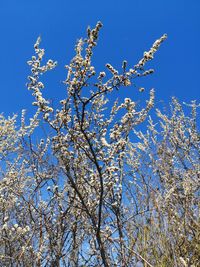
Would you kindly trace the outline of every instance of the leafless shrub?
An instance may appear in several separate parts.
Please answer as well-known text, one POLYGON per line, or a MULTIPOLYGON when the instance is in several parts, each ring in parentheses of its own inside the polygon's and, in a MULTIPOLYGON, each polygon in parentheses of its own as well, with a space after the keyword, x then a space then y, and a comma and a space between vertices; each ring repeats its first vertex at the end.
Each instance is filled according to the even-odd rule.
POLYGON ((134 266, 140 263, 144 266, 199 266, 199 217, 198 213, 199 187, 199 135, 196 123, 196 102, 191 103, 192 115, 187 117, 184 113, 183 108, 175 98, 172 103, 172 113, 168 116, 157 110, 157 126, 149 116, 148 132, 136 131, 136 126, 146 120, 154 104, 154 90, 150 90, 150 96, 144 108, 138 109, 136 103, 127 97, 121 104, 116 100, 111 108, 108 103, 113 91, 133 84, 135 78, 153 73, 153 69, 145 70, 145 65, 153 56, 162 42, 166 39, 166 35, 162 36, 133 68, 127 69, 127 61, 122 62, 122 72, 118 71, 110 64, 106 64, 106 70, 97 74, 91 60, 102 25, 99 21, 94 29, 87 28, 87 39, 80 39, 75 48, 75 56, 67 67, 67 76, 64 82, 67 92, 66 97, 60 101, 60 107, 55 111, 41 93, 45 85, 40 80, 40 75, 54 68, 57 63, 50 59, 43 65, 44 49, 40 48, 40 37, 34 46, 35 54, 27 63, 32 67, 27 86, 35 98, 33 105, 37 107, 36 113, 27 126, 25 122, 25 110, 22 114, 20 129, 16 127, 16 117, 8 118, 0 117, 0 151, 1 161, 0 200, 0 261, 2 266, 134 266), (42 121, 49 132, 47 137, 35 142, 35 132, 42 121), (138 138, 138 142, 133 142, 132 135, 138 138))

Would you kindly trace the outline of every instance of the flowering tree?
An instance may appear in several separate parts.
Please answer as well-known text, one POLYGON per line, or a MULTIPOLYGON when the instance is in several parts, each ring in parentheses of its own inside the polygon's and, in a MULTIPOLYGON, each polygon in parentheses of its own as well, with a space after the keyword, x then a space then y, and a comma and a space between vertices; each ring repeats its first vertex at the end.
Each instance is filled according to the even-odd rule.
POLYGON ((122 87, 131 86, 135 78, 151 74, 153 69, 145 70, 145 64, 152 58, 162 42, 166 39, 166 35, 162 36, 133 68, 128 69, 126 60, 122 64, 122 72, 117 71, 111 64, 106 64, 107 71, 97 74, 91 60, 102 24, 99 21, 94 29, 87 28, 87 39, 80 39, 75 47, 76 55, 67 66, 67 76, 64 82, 67 92, 58 109, 54 110, 42 93, 44 86, 39 77, 56 66, 56 62, 49 60, 42 66, 44 50, 40 48, 40 37, 34 46, 35 54, 28 63, 32 67, 27 86, 36 100, 32 104, 38 108, 28 125, 25 121, 25 111, 22 112, 20 128, 16 126, 16 117, 8 118, 0 117, 0 151, 1 163, 0 198, 0 261, 3 266, 125 266, 174 266, 197 266, 199 257, 199 219, 198 215, 199 181, 199 136, 196 123, 196 111, 198 104, 191 102, 192 114, 187 118, 182 107, 175 98, 172 103, 171 114, 166 115, 157 109, 156 125, 148 115, 154 104, 154 90, 150 90, 150 97, 144 108, 138 109, 137 104, 128 97, 120 104, 117 99, 111 106, 108 102, 114 90, 118 90, 122 87), (42 122, 48 133, 47 137, 36 140, 37 128, 39 130, 42 122), (137 130, 139 125, 147 119, 149 120, 147 133, 143 133, 137 130))

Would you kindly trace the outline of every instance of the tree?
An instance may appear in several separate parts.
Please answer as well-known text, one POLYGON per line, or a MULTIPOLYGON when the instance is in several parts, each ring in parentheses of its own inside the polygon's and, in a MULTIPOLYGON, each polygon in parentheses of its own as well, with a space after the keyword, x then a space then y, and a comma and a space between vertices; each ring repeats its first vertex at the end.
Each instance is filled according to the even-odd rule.
POLYGON ((22 111, 20 128, 16 126, 16 116, 7 119, 1 114, 0 121, 0 152, 1 160, 0 205, 1 210, 0 219, 0 259, 2 266, 136 266, 140 265, 145 266, 198 266, 200 256, 199 241, 199 144, 200 140, 196 120, 196 110, 198 106, 194 100, 191 104, 192 115, 185 114, 182 105, 174 98, 169 115, 156 110, 157 118, 154 122, 148 115, 154 104, 154 92, 152 88, 146 107, 139 109, 134 101, 126 97, 121 104, 116 100, 110 106, 108 102, 114 90, 132 85, 135 78, 153 73, 153 69, 145 70, 145 64, 152 58, 162 42, 166 39, 166 35, 162 36, 132 69, 127 69, 127 62, 123 61, 121 74, 112 65, 106 64, 107 71, 97 74, 91 60, 101 26, 99 21, 94 29, 87 28, 87 39, 80 39, 75 47, 76 55, 66 67, 68 73, 64 83, 68 92, 55 111, 41 93, 45 85, 40 80, 40 76, 56 66, 56 62, 49 60, 42 66, 44 50, 39 47, 42 39, 38 38, 34 46, 35 54, 28 63, 31 67, 31 74, 27 86, 36 100, 32 104, 38 108, 28 125, 25 121, 25 111, 22 111), (146 133, 139 132, 138 125, 148 120, 146 133), (36 139, 39 130, 41 136, 41 127, 45 127, 46 137, 36 139))

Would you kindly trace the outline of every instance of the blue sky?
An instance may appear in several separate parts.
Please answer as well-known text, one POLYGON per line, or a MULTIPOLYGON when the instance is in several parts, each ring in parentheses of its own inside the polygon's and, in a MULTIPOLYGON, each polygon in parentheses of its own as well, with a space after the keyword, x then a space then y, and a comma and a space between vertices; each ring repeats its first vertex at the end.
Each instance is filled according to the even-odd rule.
POLYGON ((78 38, 84 36, 88 25, 95 26, 97 21, 101 20, 104 26, 101 32, 93 61, 98 70, 103 70, 106 63, 110 63, 117 68, 121 68, 122 59, 126 59, 130 67, 137 63, 144 51, 149 49, 152 43, 164 33, 168 33, 168 38, 155 56, 155 59, 148 64, 149 68, 155 68, 155 74, 137 81, 138 86, 143 86, 147 89, 144 94, 139 94, 135 88, 123 91, 123 97, 130 96, 134 99, 147 98, 148 92, 153 86, 156 90, 156 101, 163 100, 167 103, 173 95, 186 102, 194 99, 199 99, 199 85, 200 55, 199 51, 200 43, 200 16, 200 0, 194 0, 150 0, 103 0, 99 1, 91 0, 79 0, 75 1, 61 0, 54 1, 50 0, 1 0, 0 9, 0 32, 1 36, 0 47, 1 54, 0 75, 0 88, 1 92, 0 103, 0 111, 7 115, 20 112, 23 108, 31 110, 32 95, 26 89, 27 76, 30 72, 29 67, 26 63, 33 54, 33 45, 38 35, 42 36, 42 45, 45 49, 47 58, 58 60, 58 68, 46 75, 46 95, 56 101, 65 95, 65 89, 61 82, 67 76, 64 67, 74 55, 74 44, 78 38))

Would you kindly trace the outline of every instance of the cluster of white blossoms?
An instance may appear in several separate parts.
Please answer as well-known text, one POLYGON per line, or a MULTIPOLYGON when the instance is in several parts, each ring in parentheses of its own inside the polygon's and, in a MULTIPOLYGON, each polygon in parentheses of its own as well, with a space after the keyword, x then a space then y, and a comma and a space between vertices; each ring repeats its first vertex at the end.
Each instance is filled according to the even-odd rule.
POLYGON ((11 235, 15 234, 15 232, 19 235, 23 235, 29 233, 30 229, 30 227, 28 225, 24 227, 21 227, 17 224, 13 224, 15 225, 10 226, 5 222, 2 227, 2 229, 7 231, 7 234, 9 231, 10 235, 11 235))
POLYGON ((27 62, 31 67, 32 76, 28 76, 29 81, 30 81, 27 85, 28 89, 33 91, 33 96, 35 96, 36 101, 32 103, 34 104, 32 105, 38 106, 39 110, 40 110, 46 113, 51 112, 54 110, 49 106, 48 107, 49 102, 44 98, 41 91, 44 87, 44 84, 40 81, 39 80, 39 76, 46 72, 47 71, 55 68, 57 64, 57 62, 50 59, 49 59, 45 65, 41 65, 42 60, 45 53, 44 49, 42 49, 39 47, 41 40, 39 36, 34 46, 36 56, 32 56, 32 59, 27 62))
MULTIPOLYGON (((147 62, 153 59, 155 53, 156 53, 160 46, 162 42, 166 40, 167 36, 167 34, 164 34, 163 36, 154 42, 152 46, 149 51, 145 51, 143 57, 138 63, 135 67, 138 68, 143 68, 146 63, 147 62)), ((149 70, 150 72, 154 70, 149 70)))
POLYGON ((14 149, 15 151, 15 146, 17 141, 16 124, 16 115, 11 118, 10 116, 7 120, 1 113, 0 115, 0 141, 1 139, 0 146, 0 159, 1 159, 6 156, 9 152, 13 152, 14 149))

